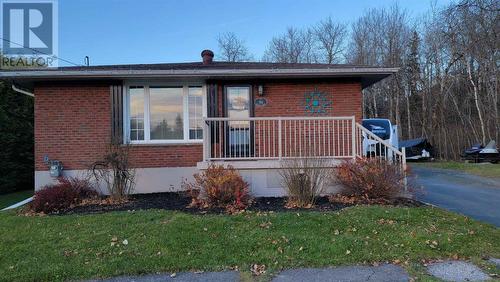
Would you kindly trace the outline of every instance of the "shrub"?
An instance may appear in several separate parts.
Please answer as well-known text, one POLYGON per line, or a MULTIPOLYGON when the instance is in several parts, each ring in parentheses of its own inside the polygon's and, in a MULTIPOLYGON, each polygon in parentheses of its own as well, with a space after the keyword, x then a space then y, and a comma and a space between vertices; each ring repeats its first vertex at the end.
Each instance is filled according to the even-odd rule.
POLYGON ((323 192, 329 173, 330 168, 326 160, 318 158, 313 158, 305 157, 303 158, 294 158, 286 160, 281 163, 281 169, 279 170, 288 199, 287 204, 288 206, 301 207, 313 207, 316 198, 323 192))
POLYGON ((405 174, 397 165, 375 158, 362 158, 355 161, 345 161, 336 169, 335 182, 342 186, 342 194, 362 200, 390 200, 402 195, 405 189, 405 174))
POLYGON ((231 166, 225 167, 222 165, 211 164, 207 169, 199 173, 194 174, 194 182, 189 183, 185 182, 183 184, 183 188, 189 192, 192 198, 192 202, 191 206, 201 206, 210 208, 217 207, 224 208, 227 210, 240 210, 244 209, 250 204, 251 200, 248 187, 248 183, 246 183, 238 172, 231 166))
POLYGON ((102 160, 95 162, 92 166, 92 173, 98 183, 105 183, 105 188, 111 197, 112 200, 123 200, 131 193, 132 193, 135 187, 135 170, 131 165, 129 159, 129 146, 116 143, 111 143, 108 147, 107 151, 102 160))
POLYGON ((82 200, 92 198, 98 195, 90 181, 86 179, 73 178, 64 178, 60 177, 57 184, 48 185, 44 187, 39 191, 35 192, 33 200, 30 204, 30 209, 35 212, 51 213, 66 209, 81 202, 82 200))

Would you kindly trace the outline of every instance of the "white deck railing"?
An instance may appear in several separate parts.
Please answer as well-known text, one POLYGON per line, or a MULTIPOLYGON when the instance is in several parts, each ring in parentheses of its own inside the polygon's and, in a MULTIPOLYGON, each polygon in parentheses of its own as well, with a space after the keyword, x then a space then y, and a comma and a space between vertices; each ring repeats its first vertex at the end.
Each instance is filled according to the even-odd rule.
POLYGON ((278 159, 300 157, 339 158, 355 158, 356 141, 353 137, 355 133, 355 117, 252 117, 250 118, 205 118, 204 131, 204 160, 245 160, 268 159, 278 159))
POLYGON ((238 160, 261 159, 276 159, 302 157, 337 158, 376 157, 382 160, 398 163, 404 168, 406 167, 405 153, 404 148, 400 151, 356 122, 354 117, 252 117, 248 118, 205 118, 203 133, 204 139, 204 160, 238 160))

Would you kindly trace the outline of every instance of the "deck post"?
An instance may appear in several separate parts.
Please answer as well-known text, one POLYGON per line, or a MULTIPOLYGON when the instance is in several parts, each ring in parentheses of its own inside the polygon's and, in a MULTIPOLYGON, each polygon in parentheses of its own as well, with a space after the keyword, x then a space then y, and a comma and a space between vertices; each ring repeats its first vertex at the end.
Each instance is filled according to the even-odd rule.
POLYGON ((281 161, 282 157, 282 121, 281 117, 278 117, 278 151, 279 160, 281 161))
POLYGON ((405 172, 406 172, 406 151, 405 147, 403 147, 401 148, 402 158, 402 165, 405 172))
POLYGON ((404 186, 406 192, 407 190, 407 173, 406 156, 406 151, 405 147, 402 147, 401 150, 402 156, 401 154, 402 160, 402 166, 404 178, 404 186))
POLYGON ((355 139, 356 131, 355 120, 355 116, 353 116, 351 117, 352 135, 351 133, 352 143, 351 148, 352 154, 352 158, 355 159, 356 157, 356 137, 355 139))
POLYGON ((210 139, 208 127, 208 121, 206 120, 204 120, 203 127, 203 159, 204 161, 208 161, 209 155, 209 147, 210 139))

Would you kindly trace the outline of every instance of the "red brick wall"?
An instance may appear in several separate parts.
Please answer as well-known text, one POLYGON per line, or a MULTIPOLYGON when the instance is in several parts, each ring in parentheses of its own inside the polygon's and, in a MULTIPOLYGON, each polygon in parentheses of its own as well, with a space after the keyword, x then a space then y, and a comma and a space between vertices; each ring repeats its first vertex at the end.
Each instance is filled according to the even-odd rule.
MULTIPOLYGON (((291 82, 287 81, 283 82, 276 81, 270 82, 249 83, 235 82, 234 85, 252 85, 254 100, 260 98, 265 98, 268 103, 264 106, 254 106, 255 114, 256 117, 291 116, 355 116, 358 121, 362 119, 362 91, 360 82, 350 81, 334 81, 329 81, 313 82, 309 81, 291 82), (316 89, 323 93, 332 104, 332 108, 322 115, 314 114, 309 114, 304 111, 304 94, 312 91, 316 89), (257 96, 257 85, 263 85, 264 89, 264 97, 257 96)), ((223 107, 224 87, 224 82, 217 82, 219 91, 218 100, 220 116, 225 116, 223 107)), ((225 84, 229 87, 233 82, 225 84)))
MULTIPOLYGON (((103 155, 110 138, 111 127, 110 100, 110 90, 108 85, 73 85, 62 86, 36 85, 35 90, 35 170, 48 170, 47 165, 42 161, 44 156, 62 161, 64 169, 84 169, 103 155)), ((324 115, 329 116, 350 116, 355 115, 357 120, 362 119, 362 111, 361 86, 359 82, 268 82, 262 83, 264 87, 264 97, 267 101, 267 106, 255 106, 255 116, 261 117, 272 116, 312 116, 304 111, 304 94, 317 89, 325 94, 332 103, 332 108, 324 115)), ((139 145, 131 147, 131 161, 138 167, 179 167, 196 166, 197 162, 202 160, 202 145, 139 145)), ((259 98, 256 87, 254 87, 254 99, 259 98)), ((221 85, 219 95, 222 100, 223 94, 221 85)))
POLYGON ((61 86, 44 86, 35 88, 35 170, 48 170, 47 165, 42 161, 45 154, 51 159, 61 160, 65 169, 83 169, 99 158, 110 139, 110 122, 109 86, 77 86, 73 87, 61 86))
MULTIPOLYGON (((342 82, 298 83, 283 82, 279 83, 264 83, 264 97, 268 103, 264 106, 255 106, 255 117, 276 116, 356 116, 357 121, 362 118, 362 102, 361 85, 357 82, 342 82), (323 93, 332 104, 330 109, 323 115, 306 113, 304 109, 305 103, 304 94, 312 91, 316 89, 323 93)), ((254 99, 260 98, 254 90, 254 99)))
MULTIPOLYGON (((48 155, 50 159, 56 159, 62 161, 65 170, 80 169, 85 169, 104 154, 106 147, 109 142, 111 133, 110 94, 109 85, 74 85, 70 86, 35 86, 35 170, 49 170, 43 160, 44 155, 48 155)), ((201 161, 202 157, 202 145, 143 145, 131 147, 131 161, 138 167, 177 167, 196 166, 196 162, 201 161)))
POLYGON ((200 143, 193 145, 139 145, 131 147, 131 161, 138 167, 144 168, 157 167, 191 167, 196 166, 197 162, 203 161, 203 147, 200 143))

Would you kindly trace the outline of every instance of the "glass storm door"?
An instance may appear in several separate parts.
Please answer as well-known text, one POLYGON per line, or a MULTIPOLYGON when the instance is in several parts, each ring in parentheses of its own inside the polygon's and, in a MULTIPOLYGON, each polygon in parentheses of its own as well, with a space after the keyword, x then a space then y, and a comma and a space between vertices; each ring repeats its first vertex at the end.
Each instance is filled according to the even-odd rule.
POLYGON ((227 125, 227 153, 230 157, 237 158, 241 157, 242 158, 250 156, 251 146, 251 138, 250 121, 244 120, 250 117, 250 86, 232 86, 226 88, 227 117, 236 120, 229 121, 227 125))

